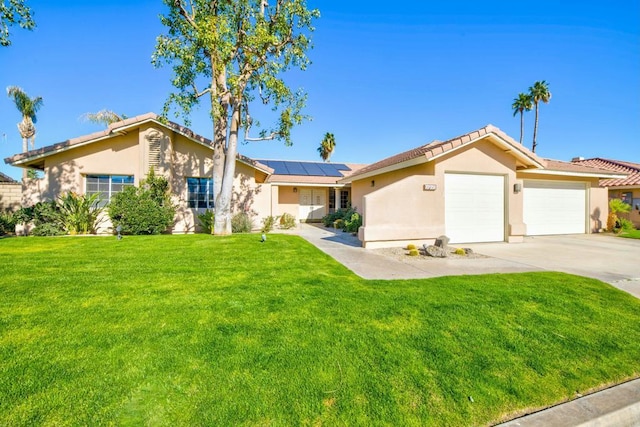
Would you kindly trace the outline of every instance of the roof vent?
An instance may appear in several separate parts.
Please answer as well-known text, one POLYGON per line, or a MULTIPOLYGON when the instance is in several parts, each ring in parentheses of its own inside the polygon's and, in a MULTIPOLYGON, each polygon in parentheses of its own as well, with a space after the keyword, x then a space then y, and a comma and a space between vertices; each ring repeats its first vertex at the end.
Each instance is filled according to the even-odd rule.
POLYGON ((574 162, 577 162, 585 160, 585 158, 580 156, 579 157, 575 157, 570 161, 574 162))

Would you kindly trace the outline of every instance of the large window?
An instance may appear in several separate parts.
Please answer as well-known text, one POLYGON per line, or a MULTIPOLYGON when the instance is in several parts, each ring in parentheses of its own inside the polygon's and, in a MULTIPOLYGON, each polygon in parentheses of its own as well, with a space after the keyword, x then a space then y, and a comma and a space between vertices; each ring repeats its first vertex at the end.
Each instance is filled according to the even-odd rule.
POLYGON ((85 193, 88 195, 98 193, 100 198, 100 206, 104 206, 108 204, 116 194, 122 191, 127 186, 134 186, 134 176, 100 175, 86 175, 86 189, 85 193))
POLYGON ((188 194, 188 204, 190 208, 202 208, 209 209, 214 207, 214 203, 213 180, 210 178, 187 178, 188 194))

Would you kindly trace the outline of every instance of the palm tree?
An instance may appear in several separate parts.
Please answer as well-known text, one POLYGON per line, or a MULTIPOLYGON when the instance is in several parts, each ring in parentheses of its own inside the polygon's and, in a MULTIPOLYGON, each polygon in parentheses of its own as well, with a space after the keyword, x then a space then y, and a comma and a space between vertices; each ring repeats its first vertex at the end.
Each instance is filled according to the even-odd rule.
POLYGON ((520 93, 517 98, 515 98, 512 104, 513 114, 514 118, 519 112, 520 116, 520 145, 523 141, 524 127, 524 112, 532 110, 533 104, 530 94, 520 93))
POLYGON ((529 94, 532 99, 535 105, 535 120, 533 137, 532 152, 535 153, 537 145, 538 112, 538 106, 540 101, 548 103, 552 95, 547 84, 545 80, 535 82, 534 85, 529 88, 529 94))
POLYGON ((120 115, 110 110, 104 109, 94 113, 86 113, 81 116, 81 120, 87 121, 98 124, 103 124, 108 127, 111 124, 125 119, 128 117, 125 115, 120 115))
POLYGON ((43 103, 42 97, 31 98, 19 87, 15 86, 6 87, 9 98, 12 98, 18 111, 22 114, 22 121, 17 125, 23 141, 23 152, 28 151, 28 141, 31 140, 31 147, 34 148, 34 143, 36 131, 35 124, 37 122, 36 113, 42 107, 43 103))
POLYGON ((333 133, 326 133, 317 150, 321 158, 327 163, 335 148, 336 143, 333 133))

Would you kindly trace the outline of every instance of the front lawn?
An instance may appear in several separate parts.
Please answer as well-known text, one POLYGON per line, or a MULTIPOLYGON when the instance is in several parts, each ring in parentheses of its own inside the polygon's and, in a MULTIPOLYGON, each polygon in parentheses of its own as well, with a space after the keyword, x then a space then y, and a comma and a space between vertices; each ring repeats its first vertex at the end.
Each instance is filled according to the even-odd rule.
POLYGON ((558 273, 538 273, 453 277, 426 280, 364 281, 295 235, 271 235, 265 244, 255 235, 237 235, 227 238, 193 235, 181 236, 125 237, 121 242, 112 237, 12 238, 0 240, 0 425, 270 425, 482 425, 498 421, 508 414, 564 401, 592 389, 640 376, 640 301, 599 281, 558 273))

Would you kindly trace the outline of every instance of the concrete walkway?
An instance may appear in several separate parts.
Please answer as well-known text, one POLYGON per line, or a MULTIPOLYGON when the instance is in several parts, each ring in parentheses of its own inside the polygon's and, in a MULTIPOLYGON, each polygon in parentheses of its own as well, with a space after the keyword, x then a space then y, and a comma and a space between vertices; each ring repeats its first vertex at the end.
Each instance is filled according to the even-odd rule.
MULTIPOLYGON (((474 251, 490 258, 432 260, 421 265, 405 263, 360 247, 359 240, 347 233, 309 224, 301 224, 298 234, 364 279, 411 279, 455 275, 541 271, 549 270, 566 272, 600 279, 640 298, 640 264, 637 257, 640 252, 640 240, 634 240, 595 235, 575 236, 548 236, 532 238, 521 244, 494 243, 469 245, 474 251)), ((640 427, 640 378, 620 385, 501 424, 500 427, 640 427)))

